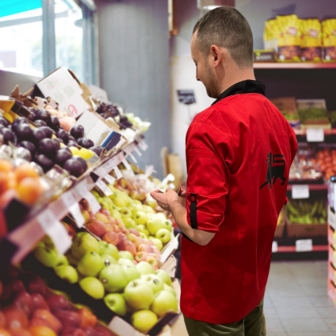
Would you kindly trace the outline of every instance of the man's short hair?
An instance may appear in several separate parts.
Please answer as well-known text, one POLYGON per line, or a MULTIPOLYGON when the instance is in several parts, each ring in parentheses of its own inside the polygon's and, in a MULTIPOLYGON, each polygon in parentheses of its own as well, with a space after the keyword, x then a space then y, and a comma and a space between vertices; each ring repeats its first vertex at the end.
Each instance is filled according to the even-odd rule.
POLYGON ((200 19, 199 19, 194 28, 193 33, 197 32, 196 45, 206 58, 209 54, 211 45, 215 45, 227 48, 232 58, 240 68, 253 67, 253 35, 249 24, 243 15, 235 8, 228 6, 216 8, 208 12, 200 19))

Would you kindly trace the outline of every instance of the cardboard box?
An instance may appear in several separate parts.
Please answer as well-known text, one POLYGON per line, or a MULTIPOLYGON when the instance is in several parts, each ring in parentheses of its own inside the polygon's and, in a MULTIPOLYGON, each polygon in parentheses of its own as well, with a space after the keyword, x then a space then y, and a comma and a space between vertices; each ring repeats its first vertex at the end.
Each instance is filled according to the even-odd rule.
POLYGON ((90 107, 87 103, 82 96, 83 91, 79 84, 71 73, 64 67, 60 67, 44 78, 37 83, 37 86, 44 96, 45 97, 50 97, 59 103, 59 109, 67 112, 70 116, 74 117, 78 117, 80 115, 90 107))
POLYGON ((289 222, 287 226, 287 235, 289 238, 298 237, 296 238, 306 237, 327 236, 328 230, 328 225, 327 223, 323 224, 307 224, 291 223, 289 222))
POLYGON ((279 110, 287 115, 297 115, 296 98, 294 97, 280 97, 278 98, 269 99, 279 110))

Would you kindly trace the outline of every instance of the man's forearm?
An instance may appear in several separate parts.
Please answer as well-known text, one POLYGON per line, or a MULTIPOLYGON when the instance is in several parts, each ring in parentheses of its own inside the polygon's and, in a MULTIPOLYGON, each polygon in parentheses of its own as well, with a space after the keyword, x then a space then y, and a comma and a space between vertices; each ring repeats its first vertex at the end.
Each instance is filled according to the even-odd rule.
POLYGON ((187 219, 187 213, 186 208, 185 208, 177 201, 172 204, 171 205, 171 211, 177 225, 180 230, 190 239, 194 242, 198 244, 203 246, 209 243, 209 241, 213 238, 214 234, 200 230, 196 229, 194 229, 188 224, 187 219))

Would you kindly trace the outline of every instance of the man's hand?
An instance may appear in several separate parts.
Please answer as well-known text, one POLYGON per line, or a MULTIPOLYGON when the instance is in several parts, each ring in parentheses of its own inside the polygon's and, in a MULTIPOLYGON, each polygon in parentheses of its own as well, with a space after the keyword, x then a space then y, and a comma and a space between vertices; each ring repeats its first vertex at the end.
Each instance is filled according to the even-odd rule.
POLYGON ((174 202, 178 202, 178 195, 175 191, 171 189, 167 189, 165 193, 162 193, 157 190, 152 191, 150 194, 157 202, 160 207, 165 210, 169 212, 172 212, 171 207, 174 202))

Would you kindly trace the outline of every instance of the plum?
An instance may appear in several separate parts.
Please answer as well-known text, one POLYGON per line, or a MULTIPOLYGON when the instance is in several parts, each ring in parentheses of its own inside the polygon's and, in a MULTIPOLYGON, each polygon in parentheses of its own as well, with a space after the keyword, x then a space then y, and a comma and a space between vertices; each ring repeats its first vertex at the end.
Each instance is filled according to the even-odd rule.
POLYGON ((50 114, 47 110, 43 109, 38 109, 35 113, 37 118, 40 120, 42 120, 46 122, 47 123, 51 122, 50 121, 50 114))
POLYGON ((34 121, 36 118, 36 114, 34 112, 30 112, 29 117, 28 115, 28 119, 31 121, 34 121))
POLYGON ((76 155, 72 157, 74 158, 72 159, 74 159, 80 162, 85 170, 87 170, 88 166, 86 160, 81 157, 81 156, 76 155))
POLYGON ((64 163, 63 168, 69 172, 71 176, 72 175, 78 177, 82 175, 85 171, 86 170, 80 161, 73 158, 71 158, 64 163))
POLYGON ((4 128, 0 129, 0 131, 3 137, 4 143, 7 144, 10 142, 15 143, 15 136, 14 132, 10 130, 7 128, 4 128))
POLYGON ((38 147, 37 146, 39 153, 46 155, 47 157, 51 157, 54 155, 56 151, 54 143, 51 139, 47 138, 46 138, 40 141, 39 140, 38 147))
POLYGON ((62 139, 65 144, 67 144, 69 140, 69 133, 62 129, 59 129, 56 133, 57 138, 62 139))
POLYGON ((1 116, 0 119, 0 125, 2 125, 7 128, 9 125, 9 121, 5 118, 1 116))
POLYGON ((104 149, 100 146, 93 146, 95 147, 90 147, 89 150, 90 150, 97 154, 97 156, 101 157, 100 156, 102 152, 103 150, 104 149))
POLYGON ((36 127, 48 126, 47 125, 47 123, 45 121, 38 119, 33 121, 35 122, 34 123, 36 127))
POLYGON ((72 158, 72 155, 70 151, 66 148, 59 149, 56 153, 55 160, 54 158, 55 163, 62 167, 64 167, 63 166, 65 162, 66 161, 72 158))
POLYGON ((36 163, 40 165, 45 173, 51 169, 54 165, 53 161, 49 159, 46 155, 42 154, 39 154, 35 156, 35 159, 36 163))
POLYGON ((59 120, 57 116, 51 116, 50 125, 50 126, 54 131, 58 131, 60 127, 60 125, 59 120))
POLYGON ((79 139, 77 138, 82 138, 84 135, 84 127, 81 125, 75 125, 71 128, 70 133, 74 138, 79 139))
POLYGON ((48 138, 51 138, 54 133, 55 135, 55 131, 50 128, 51 127, 45 126, 41 126, 43 127, 40 127, 45 133, 48 138))
POLYGON ((71 140, 76 142, 76 140, 73 136, 69 134, 69 142, 71 140))
POLYGON ((30 153, 31 153, 31 154, 33 158, 36 150, 35 144, 34 146, 33 142, 24 140, 25 141, 21 141, 18 145, 20 147, 26 148, 30 153))
POLYGON ((70 147, 77 147, 78 145, 76 141, 74 141, 70 140, 69 142, 68 140, 67 146, 70 147))
POLYGON ((60 141, 59 143, 58 139, 52 138, 51 141, 53 142, 55 150, 56 151, 60 149, 60 141))
POLYGON ((19 141, 23 141, 25 140, 30 141, 34 140, 34 136, 33 131, 29 124, 24 123, 20 123, 20 124, 16 126, 16 130, 15 132, 17 136, 19 141))
POLYGON ((87 148, 87 149, 94 146, 94 142, 90 139, 86 138, 79 138, 78 140, 77 138, 77 143, 82 147, 87 148))
POLYGON ((18 126, 22 123, 26 124, 30 125, 29 124, 26 118, 22 117, 19 117, 15 119, 12 124, 12 132, 13 130, 16 134, 18 126))
POLYGON ((46 138, 47 138, 47 136, 45 132, 40 128, 36 128, 34 129, 33 130, 33 138, 36 143, 37 143, 42 140, 46 138))

